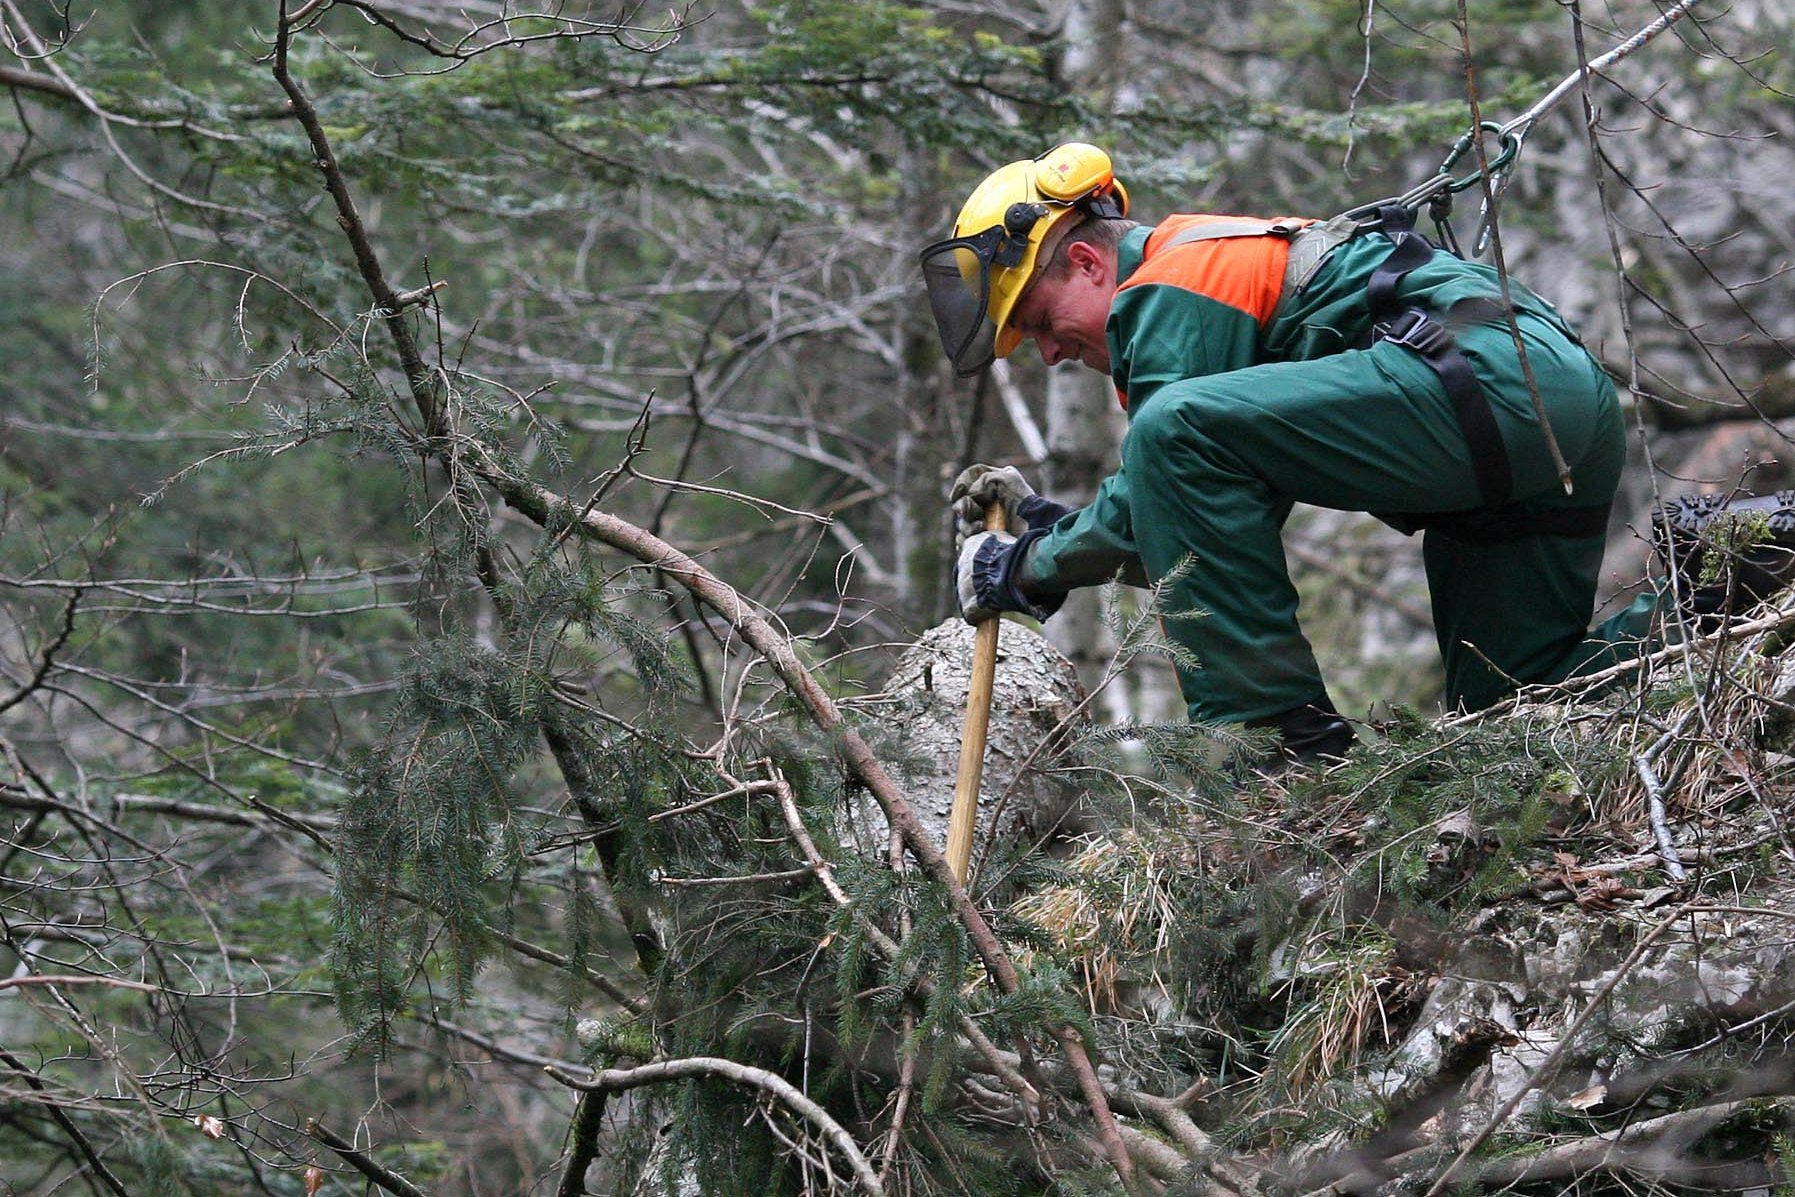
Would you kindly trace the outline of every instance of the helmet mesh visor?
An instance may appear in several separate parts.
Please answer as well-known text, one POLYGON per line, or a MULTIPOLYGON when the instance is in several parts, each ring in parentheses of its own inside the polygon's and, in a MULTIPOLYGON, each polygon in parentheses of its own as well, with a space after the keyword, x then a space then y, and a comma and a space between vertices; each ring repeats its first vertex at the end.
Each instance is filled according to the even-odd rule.
POLYGON ((964 240, 932 246, 922 259, 922 268, 933 314, 945 353, 959 377, 975 374, 993 361, 996 330, 987 313, 989 269, 984 256, 964 240))

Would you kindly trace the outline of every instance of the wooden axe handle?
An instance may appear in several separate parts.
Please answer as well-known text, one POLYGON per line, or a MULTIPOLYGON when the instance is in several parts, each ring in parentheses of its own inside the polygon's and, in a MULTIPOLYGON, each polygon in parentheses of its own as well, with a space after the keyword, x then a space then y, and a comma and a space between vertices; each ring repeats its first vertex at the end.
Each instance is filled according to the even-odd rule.
MULTIPOLYGON (((984 754, 986 748, 1001 618, 995 615, 976 627, 968 694, 968 703, 953 804, 951 812, 945 855, 956 879, 963 885, 967 884, 976 820, 984 754)), ((1007 530, 1007 517, 1001 501, 988 506, 985 511, 985 529, 992 532, 1007 530)))

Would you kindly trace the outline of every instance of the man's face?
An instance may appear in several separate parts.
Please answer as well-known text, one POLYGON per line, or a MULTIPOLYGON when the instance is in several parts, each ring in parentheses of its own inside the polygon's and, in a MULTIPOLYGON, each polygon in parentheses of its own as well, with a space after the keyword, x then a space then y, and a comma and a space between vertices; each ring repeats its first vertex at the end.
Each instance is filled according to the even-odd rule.
POLYGON ((1013 310, 1011 323, 1024 338, 1033 340, 1049 367, 1071 359, 1107 375, 1111 366, 1104 328, 1116 287, 1113 255, 1084 242, 1075 242, 1067 247, 1067 272, 1055 278, 1043 273, 1030 287, 1013 310))

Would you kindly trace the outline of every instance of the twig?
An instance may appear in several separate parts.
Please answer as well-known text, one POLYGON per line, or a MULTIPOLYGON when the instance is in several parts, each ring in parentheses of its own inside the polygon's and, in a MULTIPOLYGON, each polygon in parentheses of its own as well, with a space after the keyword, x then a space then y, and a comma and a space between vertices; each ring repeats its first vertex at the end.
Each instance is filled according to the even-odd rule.
POLYGON ((903 1045, 897 1091, 890 1123, 885 1132, 885 1141, 879 1168, 881 1182, 888 1182, 895 1163, 915 1085, 917 1053, 915 1044, 911 1041, 915 1031, 915 1013, 907 1008, 902 1013, 903 1045))
POLYGON ((731 798, 761 793, 778 793, 778 783, 770 782, 746 782, 688 804, 658 812, 648 817, 647 822, 654 823, 696 812, 731 798))
POLYGON ((1347 588, 1397 613, 1419 628, 1429 629, 1434 625, 1431 613, 1413 600, 1393 593, 1385 587, 1365 577, 1336 558, 1320 552, 1299 541, 1286 543, 1286 552, 1302 566, 1324 573, 1347 588))
POLYGON ((395 301, 401 309, 426 302, 436 293, 446 288, 448 284, 446 280, 439 280, 422 287, 398 293, 394 296, 395 301))
POLYGON ((117 978, 91 975, 31 974, 27 975, 0 978, 0 991, 18 987, 41 985, 50 986, 71 986, 94 985, 152 993, 167 992, 160 986, 117 978))
POLYGON ((695 887, 757 884, 794 879, 811 875, 813 871, 810 867, 797 868, 744 875, 726 875, 710 877, 680 877, 658 876, 653 879, 655 884, 676 887, 695 887))
POLYGON ((1498 188, 1490 173, 1469 31, 1468 0, 1458 0, 1458 22, 1461 39, 1467 97, 1471 112, 1472 140, 1484 206, 1485 220, 1506 323, 1541 436, 1566 496, 1573 494, 1574 483, 1570 467, 1564 457, 1545 409, 1543 398, 1520 329, 1498 226, 1498 188))
POLYGON ((0 703, 0 715, 41 688, 54 666, 56 654, 64 647, 74 632, 78 607, 85 593, 84 588, 76 587, 70 591, 64 607, 62 625, 50 643, 42 650, 39 663, 30 679, 0 703))
MULTIPOLYGON (((881 1159, 879 1172, 881 1183, 889 1183, 903 1133, 907 1113, 914 1089, 917 1048, 914 1038, 916 1030, 916 1013, 907 1004, 901 1013, 901 1056, 898 1089, 881 1159)), ((901 837, 892 832, 888 837, 888 862, 894 874, 901 877, 905 871, 904 851, 901 837)), ((907 939, 914 930, 909 906, 899 905, 899 935, 907 939)))
POLYGON ((305 1125, 307 1135, 327 1147, 375 1184, 398 1197, 429 1197, 424 1191, 405 1178, 385 1167, 332 1132, 315 1119, 308 1119, 305 1125))
MULTIPOLYGON (((60 1104, 50 1100, 46 1096, 43 1103, 51 1116, 99 1179, 119 1197, 132 1197, 131 1193, 101 1159, 90 1140, 74 1123, 60 1104)), ((3 1047, 0 1047, 0 1060, 21 1076, 28 1087, 40 1094, 48 1094, 48 1088, 37 1074, 3 1047)))
POLYGON ((1642 753, 1633 757, 1634 768, 1644 786, 1648 802, 1648 815, 1667 875, 1674 881, 1680 883, 1687 879, 1687 873, 1681 861, 1668 825, 1662 785, 1647 755, 1642 753))
POLYGON ((553 1079, 586 1093, 613 1093, 676 1080, 715 1077, 761 1090, 816 1127, 847 1160, 862 1188, 873 1197, 884 1197, 884 1188, 851 1134, 825 1110, 776 1073, 717 1057, 689 1057, 622 1069, 604 1069, 588 1080, 579 1078, 552 1067, 545 1070, 553 1079))
POLYGON ((429 438, 440 437, 447 431, 440 402, 432 389, 429 371, 403 313, 403 307, 384 272, 317 111, 289 67, 289 51, 296 19, 288 14, 286 0, 281 0, 276 34, 273 76, 286 94, 305 133, 338 215, 338 222, 350 244, 359 271, 377 306, 387 314, 384 319, 429 438))
POLYGON ((496 1059, 533 1068, 557 1066, 576 1071, 592 1071, 583 1065, 509 1047, 491 1037, 461 1026, 430 1012, 415 1012, 410 1015, 417 1022, 481 1049, 496 1059))
POLYGON ((1535 123, 1554 109, 1573 92, 1585 86, 1588 76, 1599 73, 1634 53, 1683 18, 1701 0, 1680 0, 1656 19, 1611 50, 1581 65, 1526 111, 1503 126, 1503 136, 1518 135, 1525 137, 1535 123))
POLYGON ((1676 643, 1592 673, 1570 678, 1558 683, 1526 687, 1498 704, 1447 720, 1441 726, 1448 729, 1469 725, 1508 711, 1530 700, 1544 700, 1554 696, 1566 698, 1587 693, 1628 674, 1687 655, 1694 650, 1719 644, 1730 636, 1742 636, 1795 626, 1795 608, 1731 626, 1730 633, 1716 632, 1676 643))
POLYGON ((675 478, 665 478, 645 473, 626 463, 625 470, 633 477, 670 491, 685 491, 724 498, 755 508, 767 508, 784 513, 788 517, 808 521, 825 527, 834 523, 833 517, 791 508, 767 499, 760 498, 730 489, 708 486, 675 478))

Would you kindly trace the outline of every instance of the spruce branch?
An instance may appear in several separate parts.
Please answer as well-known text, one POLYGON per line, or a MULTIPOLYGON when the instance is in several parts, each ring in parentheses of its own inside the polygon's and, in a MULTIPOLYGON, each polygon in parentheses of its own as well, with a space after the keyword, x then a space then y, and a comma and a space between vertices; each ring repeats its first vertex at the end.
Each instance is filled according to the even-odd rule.
MULTIPOLYGON (((1008 996, 1020 990, 1020 978, 1011 959, 901 791, 864 739, 846 723, 839 707, 804 665, 791 643, 740 594, 680 550, 627 521, 603 511, 580 512, 562 496, 535 483, 509 476, 475 446, 470 452, 474 470, 510 504, 544 527, 575 519, 582 533, 651 565, 680 584, 730 624, 734 631, 769 663, 818 728, 833 740, 840 758, 868 790, 923 871, 945 891, 954 912, 1000 991, 1008 996)), ((1134 1189, 1134 1169, 1080 1031, 1063 1023, 1050 1029, 1068 1059, 1109 1160, 1126 1187, 1134 1189)))
MULTIPOLYGON (((783 817, 811 872, 815 875, 833 900, 862 923, 871 944, 888 960, 898 959, 902 946, 858 907, 835 879, 832 866, 822 855, 802 822, 794 794, 785 778, 775 770, 771 770, 783 817)), ((1039 1106, 1039 1086, 1023 1076, 1017 1065, 989 1040, 968 1015, 960 1017, 961 1030, 969 1042, 1022 1103, 1028 1121, 1033 1122, 1039 1106)), ((926 995, 932 987, 925 977, 918 976, 913 980, 919 993, 926 995)))

